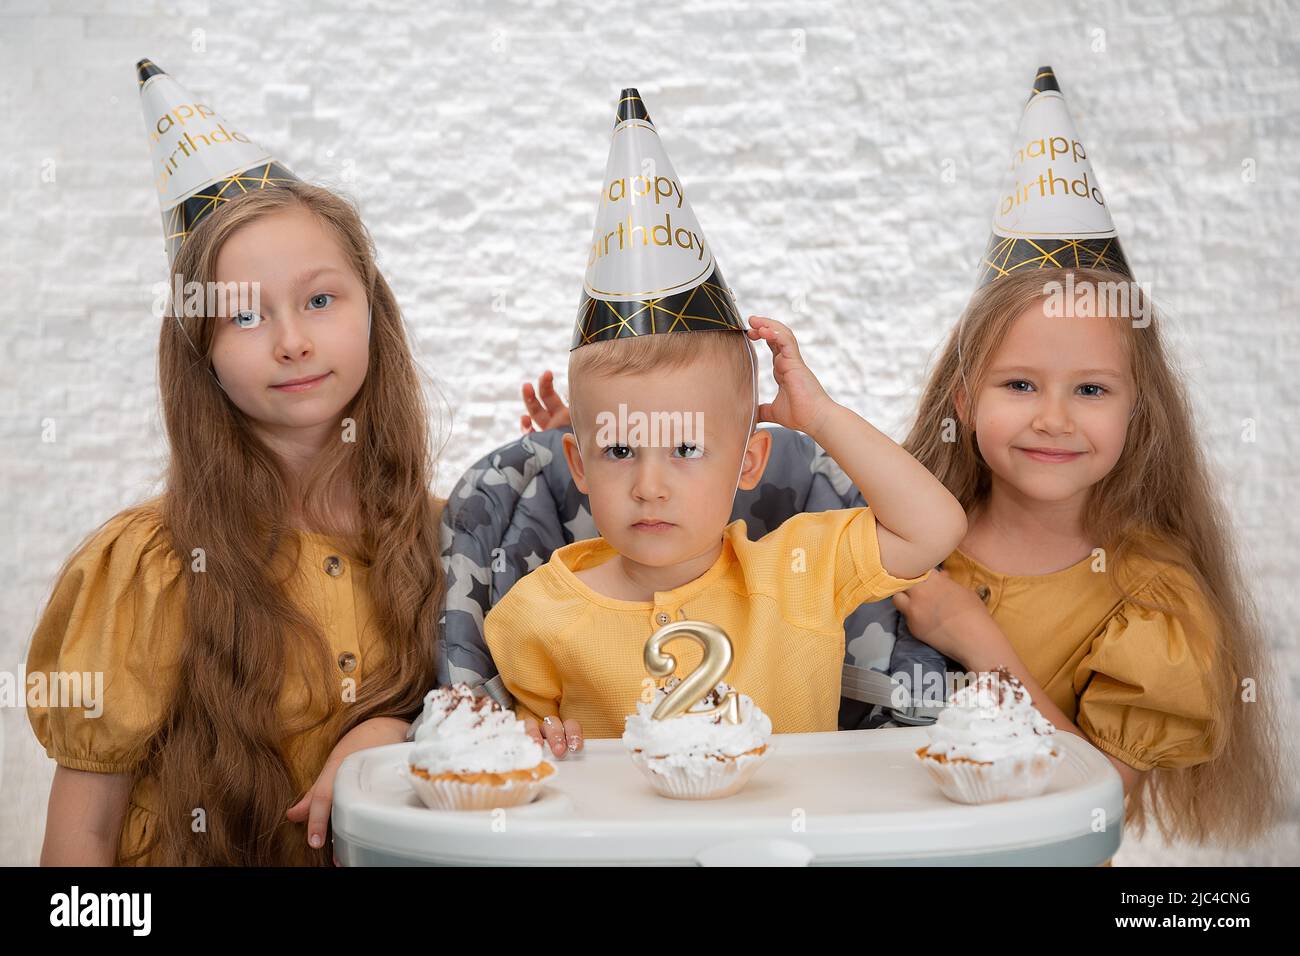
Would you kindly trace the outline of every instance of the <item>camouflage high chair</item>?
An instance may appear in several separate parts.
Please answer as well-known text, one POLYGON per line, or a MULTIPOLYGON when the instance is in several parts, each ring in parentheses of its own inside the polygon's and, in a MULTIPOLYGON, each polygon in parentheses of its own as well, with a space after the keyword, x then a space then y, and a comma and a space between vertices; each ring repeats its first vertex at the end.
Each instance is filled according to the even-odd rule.
MULTIPOLYGON (((482 458, 460 479, 450 496, 441 527, 442 558, 448 581, 438 657, 439 684, 463 682, 485 691, 505 707, 515 706, 493 663, 483 633, 483 618, 496 601, 525 574, 549 560, 555 548, 597 535, 586 496, 573 483, 562 449, 563 428, 525 435, 482 458)), ((845 622, 846 649, 839 720, 841 730, 933 723, 939 707, 920 705, 921 690, 939 686, 948 659, 911 635, 901 615, 889 599, 861 606, 845 622)), ((803 432, 772 427, 772 452, 763 478, 753 490, 738 492, 731 520, 744 519, 749 538, 758 539, 795 514, 864 506, 863 497, 838 465, 803 432)))

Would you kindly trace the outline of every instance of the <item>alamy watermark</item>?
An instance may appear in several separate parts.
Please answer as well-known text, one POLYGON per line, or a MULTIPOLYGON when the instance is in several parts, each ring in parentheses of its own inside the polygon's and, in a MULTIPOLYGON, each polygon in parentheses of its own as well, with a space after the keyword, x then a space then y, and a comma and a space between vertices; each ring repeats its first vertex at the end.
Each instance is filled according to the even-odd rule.
POLYGON ((1064 283, 1054 280, 1044 283, 1043 292, 1046 297, 1044 304, 1044 315, 1051 317, 1087 318, 1129 316, 1133 328, 1145 328, 1150 325, 1154 311, 1150 289, 1134 281, 1085 281, 1076 284, 1073 272, 1066 274, 1064 283))
POLYGON ((629 411, 626 404, 620 403, 616 412, 605 410, 596 414, 596 442, 599 447, 619 446, 675 448, 682 445, 704 445, 704 413, 700 411, 690 412, 649 412, 629 411))
POLYGON ((891 707, 902 710, 912 707, 937 708, 947 707, 953 694, 965 688, 978 684, 982 675, 986 676, 991 672, 965 671, 929 670, 919 663, 913 663, 910 673, 902 669, 895 671, 890 675, 894 683, 891 695, 891 707))
POLYGON ((103 714, 103 691, 104 675, 102 671, 34 672, 26 674, 25 681, 12 672, 0 671, 0 707, 18 707, 21 702, 28 708, 65 708, 82 709, 86 718, 97 719, 103 714))
POLYGON ((180 274, 173 274, 173 283, 159 282, 152 287, 155 297, 152 304, 152 312, 158 320, 168 314, 169 304, 172 313, 178 317, 198 317, 235 316, 245 312, 260 314, 260 282, 205 282, 193 281, 183 282, 180 274))

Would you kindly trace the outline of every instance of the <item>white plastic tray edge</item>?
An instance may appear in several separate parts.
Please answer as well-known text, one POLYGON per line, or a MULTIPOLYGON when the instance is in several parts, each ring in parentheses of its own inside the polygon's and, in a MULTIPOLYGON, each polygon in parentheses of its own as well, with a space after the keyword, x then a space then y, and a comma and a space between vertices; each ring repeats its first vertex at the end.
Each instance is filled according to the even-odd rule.
MULTIPOLYGON (((621 830, 606 819, 595 823, 565 817, 572 802, 555 788, 547 788, 550 806, 540 812, 541 800, 526 808, 502 811, 494 812, 438 813, 419 806, 398 785, 382 799, 362 792, 363 773, 382 773, 386 763, 396 776, 409 742, 353 754, 340 768, 335 797, 334 832, 340 859, 392 854, 403 862, 526 864, 692 862, 711 847, 754 845, 759 853, 805 855, 818 864, 843 862, 918 863, 1014 855, 1054 844, 1099 846, 1097 863, 1118 848, 1123 808, 1118 776, 1102 754, 1074 735, 1060 734, 1060 742, 1073 769, 1088 783, 1028 800, 972 807, 950 804, 915 812, 815 814, 802 832, 793 832, 789 816, 771 815, 730 819, 712 812, 697 819, 638 819, 621 830), (1115 824, 1109 833, 1094 834, 1085 818, 1082 825, 1061 827, 1057 814, 1079 814, 1080 808, 1101 808, 1115 824), (1002 832, 994 841, 980 834, 1002 832)), ((900 756, 928 740, 923 727, 904 729, 773 736, 774 754, 888 750, 900 756)), ((620 740, 589 741, 588 755, 624 759, 620 740)))

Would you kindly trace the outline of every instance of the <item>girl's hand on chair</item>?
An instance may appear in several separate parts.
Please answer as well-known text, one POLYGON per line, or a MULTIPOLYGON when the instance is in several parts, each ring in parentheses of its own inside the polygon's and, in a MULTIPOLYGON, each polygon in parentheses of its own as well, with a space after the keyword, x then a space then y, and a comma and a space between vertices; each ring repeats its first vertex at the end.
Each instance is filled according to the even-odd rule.
POLYGON ((525 408, 528 414, 521 416, 521 432, 526 433, 568 426, 570 422, 569 409, 554 388, 553 372, 546 370, 540 377, 536 391, 531 383, 524 383, 522 387, 522 396, 525 408))
POLYGON ((772 402, 758 406, 757 421, 774 423, 815 435, 829 412, 835 405, 802 358, 793 332, 781 323, 766 317, 750 316, 748 333, 749 339, 765 341, 773 355, 773 374, 778 386, 778 394, 772 402))
POLYGON ((944 570, 933 570, 926 580, 892 596, 893 603, 905 617, 909 628, 917 638, 949 657, 969 666, 971 661, 979 661, 1006 656, 1001 652, 1010 645, 1002 631, 993 620, 984 602, 971 590, 954 581, 944 570))
POLYGON ((561 722, 558 718, 547 716, 540 725, 533 717, 525 718, 525 731, 544 747, 548 747, 557 759, 563 759, 568 753, 581 751, 583 747, 583 736, 579 722, 571 719, 561 722))
POLYGON ((334 780, 340 765, 346 757, 357 751, 404 741, 410 723, 396 718, 380 717, 363 721, 341 738, 331 752, 314 785, 285 814, 292 823, 307 822, 307 840, 312 847, 318 848, 324 845, 330 818, 334 780))

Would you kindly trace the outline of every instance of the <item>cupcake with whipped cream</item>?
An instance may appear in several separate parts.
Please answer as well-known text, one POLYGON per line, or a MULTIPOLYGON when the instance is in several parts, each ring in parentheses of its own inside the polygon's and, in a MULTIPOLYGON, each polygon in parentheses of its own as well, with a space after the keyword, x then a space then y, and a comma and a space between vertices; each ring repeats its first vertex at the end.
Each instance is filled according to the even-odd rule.
POLYGON ((427 807, 440 810, 480 810, 516 806, 529 802, 539 790, 544 779, 554 773, 554 767, 544 760, 542 746, 526 733, 524 722, 488 696, 476 697, 468 685, 461 683, 431 690, 424 699, 424 718, 416 730, 409 762, 409 781, 427 807))
POLYGON ((1055 743, 1055 728, 1034 706, 1026 687, 1004 667, 980 674, 978 680, 956 691, 929 730, 930 743, 915 752, 947 798, 958 802, 976 804, 1036 796, 1045 790, 1064 753, 1055 743))
POLYGON ((739 723, 731 723, 722 712, 707 713, 723 702, 733 688, 721 682, 702 700, 680 715, 662 721, 651 716, 660 703, 681 682, 675 676, 657 691, 651 703, 638 702, 637 713, 627 716, 622 740, 633 761, 660 795, 677 799, 713 799, 729 796, 741 790, 770 753, 767 742, 772 730, 770 720, 748 695, 738 694, 739 723))

